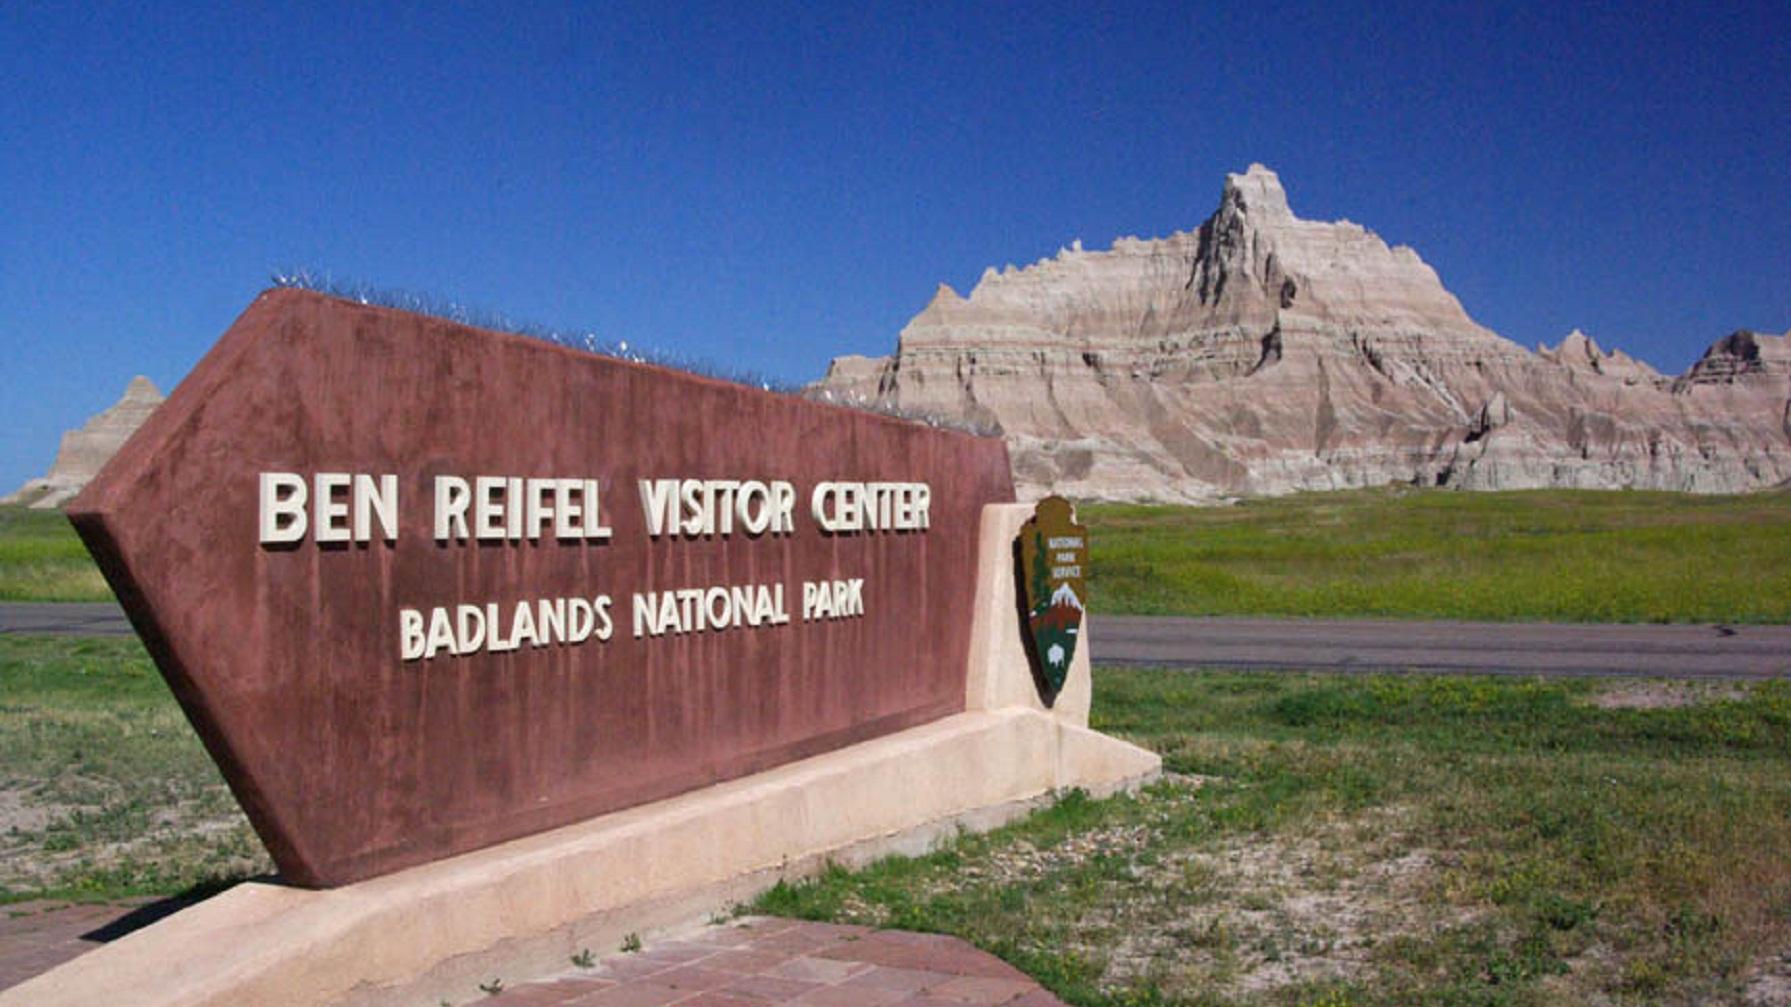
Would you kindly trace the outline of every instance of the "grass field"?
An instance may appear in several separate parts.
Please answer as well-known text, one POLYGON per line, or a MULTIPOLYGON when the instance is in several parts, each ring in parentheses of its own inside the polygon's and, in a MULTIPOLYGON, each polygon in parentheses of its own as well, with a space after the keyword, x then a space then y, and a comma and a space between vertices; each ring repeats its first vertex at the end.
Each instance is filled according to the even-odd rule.
MULTIPOLYGON (((1076 1004, 1450 1005, 1739 1002, 1757 967, 1791 948, 1791 683, 1746 685, 1167 672, 1101 669, 1096 673, 1096 725, 1163 752, 1170 776, 1140 795, 1096 802, 1075 796, 992 836, 964 837, 943 851, 770 891, 757 909, 958 933, 1013 960, 1076 1004)), ((0 636, 0 903, 39 898, 98 899, 212 889, 272 869, 216 772, 136 641, 0 636)))
POLYGON ((40 511, 12 505, 0 505, 0 601, 89 601, 110 600, 112 594, 64 515, 57 511, 40 511))
POLYGON ((36 898, 103 899, 131 895, 173 894, 271 870, 271 865, 209 758, 137 640, 25 637, 0 635, 0 904, 36 898))
MULTIPOLYGON (((1080 510, 1092 537, 1092 611, 1109 613, 1311 616, 1646 622, 1680 621, 1791 622, 1791 493, 1722 497, 1654 493, 1555 491, 1495 493, 1377 489, 1250 501, 1225 508, 1085 504, 1080 510)), ((62 515, 0 506, 0 600, 106 600, 111 595, 62 515)))
POLYGON ((1619 622, 1791 622, 1791 494, 1777 492, 1731 497, 1629 492, 1549 491, 1490 493, 1380 489, 1254 500, 1228 507, 1084 505, 1080 513, 1091 530, 1091 611, 1138 614, 1259 615, 1619 622))
POLYGON ((1138 796, 1096 801, 1073 797, 1021 823, 917 859, 900 858, 770 891, 757 911, 956 933, 1013 961, 1072 1003, 1086 1005, 1530 1005, 1784 1002, 1791 989, 1779 962, 1791 949, 1791 693, 1785 682, 1716 691, 1642 683, 1549 682, 1480 678, 1298 676, 1105 670, 1096 674, 1095 725, 1160 750, 1171 776, 1138 796))
MULTIPOLYGON (((1177 1005, 1524 1005, 1791 1002, 1791 685, 1187 673, 1102 669, 1096 674, 1096 725, 1163 752, 1169 776, 1140 795, 1097 802, 1073 795, 1022 823, 921 856, 767 892, 757 910, 957 933, 1003 955, 1082 1007, 1177 1005)), ((1254 501, 1224 508, 1084 505, 1093 538, 1092 609, 1097 612, 1594 621, 1786 621, 1791 618, 1791 494, 1723 498, 1633 493, 1534 492, 1494 494, 1377 490, 1254 501)), ((0 903, 205 892, 272 869, 266 855, 136 640, 0 637, 0 903)), ((62 515, 0 506, 0 600, 99 600, 111 597, 62 515)))

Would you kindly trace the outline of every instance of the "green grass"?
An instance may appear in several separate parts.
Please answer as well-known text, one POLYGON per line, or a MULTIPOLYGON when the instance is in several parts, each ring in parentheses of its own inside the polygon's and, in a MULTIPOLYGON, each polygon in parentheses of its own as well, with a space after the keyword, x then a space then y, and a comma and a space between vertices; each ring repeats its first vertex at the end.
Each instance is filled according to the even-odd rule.
POLYGON ((1254 500, 1227 507, 1086 504, 1079 511, 1091 530, 1091 611, 1139 614, 1316 616, 1615 622, 1791 622, 1791 494, 1776 492, 1730 497, 1638 492, 1542 491, 1491 493, 1381 489, 1254 500))
POLYGON ((271 869, 265 855, 217 771, 139 643, 133 640, 5 636, 0 642, 0 904, 39 898, 102 900, 135 895, 167 895, 224 883, 271 869))
MULTIPOLYGON (((1658 493, 1579 491, 1472 493, 1434 490, 1376 489, 1256 500, 1225 507, 1084 504, 1079 511, 1092 532, 1092 611, 1131 614, 1250 615, 1622 622, 1791 622, 1791 494, 1774 492, 1732 497, 1658 493)), ((0 601, 107 600, 112 596, 65 519, 59 513, 0 506, 0 601)))
POLYGON ((1498 1005, 1740 1002, 1750 968, 1791 944, 1791 685, 1776 681, 1674 709, 1605 709, 1585 701, 1607 683, 1456 677, 1360 677, 1102 670, 1096 674, 1095 725, 1160 750, 1172 777, 1137 796, 1094 801, 1076 795, 995 834, 962 837, 941 851, 772 889, 753 908, 818 919, 891 925, 958 934, 1011 960, 1074 1004, 1498 1005))
MULTIPOLYGON (((930 856, 893 859, 767 892, 757 910, 960 934, 1020 965, 1074 1004, 1433 1005, 1737 1002, 1754 965, 1791 947, 1791 683, 1697 686, 1469 677, 1281 675, 1098 670, 1094 726, 1161 751, 1170 777, 1135 796, 1098 801, 1075 795, 991 835, 962 837, 930 856), (1657 709, 1604 708, 1588 701, 1609 691, 1691 704, 1657 709)), ((0 636, 0 903, 42 898, 101 899, 212 889, 271 869, 242 816, 139 645, 130 640, 0 636)))
POLYGON ((12 505, 0 505, 0 601, 105 601, 114 597, 66 518, 59 510, 40 511, 12 505))

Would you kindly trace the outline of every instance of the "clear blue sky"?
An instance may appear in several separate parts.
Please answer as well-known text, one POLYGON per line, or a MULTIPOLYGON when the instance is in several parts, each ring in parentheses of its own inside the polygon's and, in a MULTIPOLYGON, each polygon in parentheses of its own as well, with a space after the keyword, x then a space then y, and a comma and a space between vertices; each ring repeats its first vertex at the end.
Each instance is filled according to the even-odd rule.
POLYGON ((1482 6, 1384 3, 1302 9, 1252 3, 1107 7, 1091 4, 641 4, 42 4, 0 3, 0 397, 0 493, 48 467, 59 432, 109 404, 135 372, 172 387, 276 271, 301 266, 349 280, 431 294, 526 320, 802 381, 840 352, 883 353, 941 280, 967 290, 985 265, 1030 262, 1079 237, 1089 246, 1194 227, 1214 208, 1224 173, 1260 160, 1279 171, 1301 216, 1352 219, 1421 252, 1479 321, 1527 345, 1579 326, 1668 370, 1682 369, 1712 340, 1734 328, 1791 329, 1791 4, 1482 6))

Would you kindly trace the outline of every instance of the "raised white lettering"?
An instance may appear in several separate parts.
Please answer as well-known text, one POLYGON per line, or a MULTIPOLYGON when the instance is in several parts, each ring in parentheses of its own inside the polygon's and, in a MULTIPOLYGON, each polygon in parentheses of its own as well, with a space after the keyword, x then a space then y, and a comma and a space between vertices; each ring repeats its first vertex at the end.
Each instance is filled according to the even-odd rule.
POLYGON ((401 660, 408 662, 421 658, 425 655, 426 642, 425 621, 421 612, 415 609, 403 608, 400 612, 400 642, 401 660))
POLYGON ((259 522, 260 542, 264 544, 277 544, 301 541, 306 534, 308 523, 305 509, 307 501, 307 484, 303 477, 296 474, 283 472, 264 472, 259 474, 259 522))
POLYGON ((350 475, 345 473, 317 473, 313 479, 314 539, 319 542, 346 542, 352 539, 352 530, 348 523, 350 512, 350 502, 336 500, 336 491, 347 491, 352 483, 350 475))
POLYGON ((397 476, 393 474, 380 474, 377 484, 371 475, 356 474, 354 478, 353 500, 354 508, 354 540, 360 542, 371 542, 373 517, 377 516, 384 540, 391 541, 396 538, 397 525, 398 487, 397 476))
POLYGON ((437 476, 434 481, 434 498, 433 531, 435 540, 440 541, 456 540, 465 541, 469 534, 466 514, 472 499, 472 491, 466 480, 455 476, 437 476))

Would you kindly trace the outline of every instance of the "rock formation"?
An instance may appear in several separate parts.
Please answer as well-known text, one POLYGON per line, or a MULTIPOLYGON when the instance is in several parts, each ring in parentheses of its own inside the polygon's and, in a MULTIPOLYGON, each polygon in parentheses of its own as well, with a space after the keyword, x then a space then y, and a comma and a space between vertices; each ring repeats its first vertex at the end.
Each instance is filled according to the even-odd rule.
POLYGON ((1667 381, 1657 370, 1645 362, 1637 360, 1618 350, 1604 352, 1593 339, 1575 328, 1555 347, 1539 346, 1537 353, 1544 359, 1570 368, 1616 377, 1629 385, 1646 384, 1658 387, 1667 381))
POLYGON ((29 481, 15 493, 2 499, 0 503, 25 504, 39 509, 59 507, 75 496, 165 398, 149 379, 138 375, 130 381, 122 397, 112 406, 89 419, 82 428, 65 432, 53 465, 46 476, 29 481))
POLYGON ((1245 174, 1228 176, 1217 211, 1196 230, 1153 240, 1122 238, 1106 251, 1083 251, 1079 244, 1024 269, 986 270, 968 298, 945 286, 902 331, 893 357, 839 357, 811 393, 968 420, 996 428, 1007 438, 1021 491, 1114 499, 1199 500, 1402 482, 1484 489, 1563 486, 1728 492, 1775 485, 1791 477, 1791 339, 1743 332, 1721 340, 1684 376, 1675 380, 1578 332, 1534 354, 1475 323, 1417 254, 1350 222, 1316 223, 1294 217, 1276 173, 1255 164, 1245 174))
POLYGON ((1791 378, 1791 331, 1782 336, 1765 335, 1741 329, 1718 341, 1675 383, 1675 387, 1682 390, 1701 385, 1726 385, 1764 383, 1791 378))

